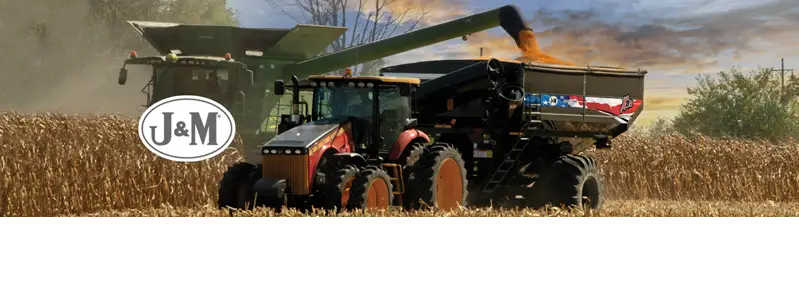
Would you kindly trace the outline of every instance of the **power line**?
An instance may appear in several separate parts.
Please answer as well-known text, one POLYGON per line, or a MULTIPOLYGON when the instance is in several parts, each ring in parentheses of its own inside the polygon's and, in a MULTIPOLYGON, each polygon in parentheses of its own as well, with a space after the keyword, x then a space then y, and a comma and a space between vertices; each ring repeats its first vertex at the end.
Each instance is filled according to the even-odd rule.
POLYGON ((779 71, 781 76, 781 92, 784 97, 785 93, 785 73, 789 71, 791 72, 791 76, 793 76, 794 70, 795 69, 785 69, 785 65, 784 58, 781 58, 781 67, 779 70, 774 68, 769 68, 770 72, 779 71))

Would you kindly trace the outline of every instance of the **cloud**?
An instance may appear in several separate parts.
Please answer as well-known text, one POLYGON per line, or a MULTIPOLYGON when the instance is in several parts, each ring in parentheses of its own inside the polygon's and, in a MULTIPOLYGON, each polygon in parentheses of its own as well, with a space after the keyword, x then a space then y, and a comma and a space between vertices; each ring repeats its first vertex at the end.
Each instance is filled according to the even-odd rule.
POLYGON ((352 4, 350 9, 357 9, 359 2, 364 2, 365 4, 361 11, 365 14, 373 13, 378 3, 384 5, 393 13, 407 13, 406 19, 421 19, 421 23, 428 25, 435 24, 461 17, 470 14, 471 10, 467 4, 462 0, 349 0, 352 4))
POLYGON ((653 95, 647 95, 644 100, 645 110, 662 111, 668 111, 678 109, 680 104, 684 102, 683 98, 671 96, 653 95))
MULTIPOLYGON (((733 10, 700 14, 666 19, 644 19, 628 12, 624 19, 603 19, 604 13, 596 9, 580 11, 569 10, 559 12, 540 10, 532 16, 531 27, 535 30, 544 51, 554 56, 580 64, 586 63, 627 67, 656 68, 660 70, 701 70, 712 67, 718 67, 724 59, 766 51, 776 46, 799 44, 799 36, 792 32, 799 24, 799 0, 778 0, 755 4, 733 10)), ((520 55, 511 38, 503 33, 476 34, 468 43, 471 47, 480 46, 488 47, 499 57, 512 57, 520 55)), ((716 8, 705 11, 720 11, 716 8)))

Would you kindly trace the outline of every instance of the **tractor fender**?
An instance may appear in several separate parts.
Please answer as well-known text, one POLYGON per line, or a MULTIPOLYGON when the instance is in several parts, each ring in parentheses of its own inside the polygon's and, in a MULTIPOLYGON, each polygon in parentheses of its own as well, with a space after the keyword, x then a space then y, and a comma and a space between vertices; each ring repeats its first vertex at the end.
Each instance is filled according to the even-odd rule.
POLYGON ((285 179, 280 179, 264 177, 254 182, 252 189, 258 197, 262 197, 281 198, 283 197, 287 188, 287 183, 285 179))
POLYGON ((368 165, 367 161, 361 154, 355 153, 335 153, 333 160, 336 164, 341 164, 354 165, 358 167, 363 167, 368 165))
POLYGON ((397 139, 392 146, 387 160, 397 160, 406 148, 413 140, 420 139, 424 141, 424 143, 429 143, 430 139, 428 135, 422 131, 415 129, 410 129, 401 133, 397 139))

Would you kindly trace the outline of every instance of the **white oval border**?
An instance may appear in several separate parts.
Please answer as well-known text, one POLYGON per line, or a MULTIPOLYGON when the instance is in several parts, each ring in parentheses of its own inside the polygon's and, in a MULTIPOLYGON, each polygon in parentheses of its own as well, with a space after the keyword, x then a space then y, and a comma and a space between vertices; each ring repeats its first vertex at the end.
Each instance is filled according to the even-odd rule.
POLYGON ((152 153, 160 157, 171 161, 188 163, 208 160, 217 156, 230 146, 235 138, 236 134, 236 122, 232 115, 224 106, 213 100, 201 96, 191 95, 178 95, 161 100, 150 106, 143 112, 139 119, 137 129, 140 140, 145 147, 152 153), (230 121, 232 127, 231 130, 231 135, 224 145, 222 146, 214 152, 208 154, 203 157, 187 159, 177 159, 164 154, 150 146, 147 140, 142 133, 142 125, 145 117, 154 110, 165 103, 187 99, 208 103, 220 109, 230 121))

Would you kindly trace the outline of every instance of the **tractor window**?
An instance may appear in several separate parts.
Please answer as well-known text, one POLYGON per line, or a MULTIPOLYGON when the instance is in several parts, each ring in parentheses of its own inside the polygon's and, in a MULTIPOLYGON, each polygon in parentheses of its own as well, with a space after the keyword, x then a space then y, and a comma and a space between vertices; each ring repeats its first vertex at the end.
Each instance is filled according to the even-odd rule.
POLYGON ((328 120, 334 122, 338 122, 348 119, 352 122, 353 130, 353 137, 357 146, 368 144, 370 137, 370 133, 373 120, 372 116, 373 106, 372 96, 374 89, 366 87, 362 88, 347 87, 319 87, 315 89, 314 100, 315 111, 317 114, 317 120, 328 120))
POLYGON ((354 117, 364 119, 370 122, 372 113, 372 94, 373 90, 371 88, 327 87, 316 88, 314 105, 317 105, 318 119, 336 119, 344 117, 354 117))
POLYGON ((393 144, 393 140, 397 139, 404 129, 406 120, 411 117, 411 110, 408 96, 402 96, 398 87, 394 86, 381 86, 380 91, 381 122, 380 127, 381 136, 385 140, 382 145, 381 151, 388 152, 393 144))

